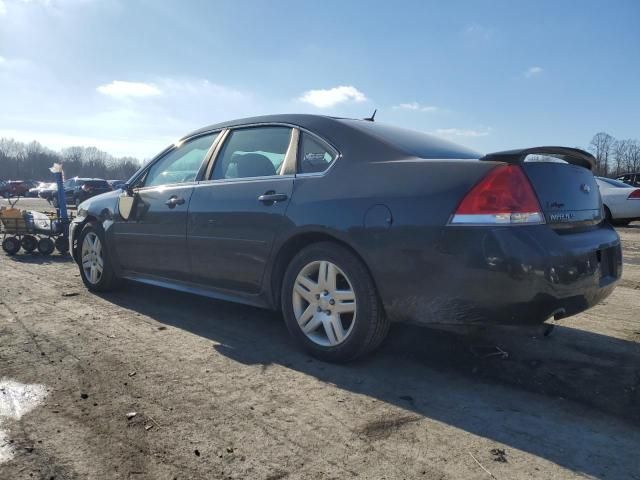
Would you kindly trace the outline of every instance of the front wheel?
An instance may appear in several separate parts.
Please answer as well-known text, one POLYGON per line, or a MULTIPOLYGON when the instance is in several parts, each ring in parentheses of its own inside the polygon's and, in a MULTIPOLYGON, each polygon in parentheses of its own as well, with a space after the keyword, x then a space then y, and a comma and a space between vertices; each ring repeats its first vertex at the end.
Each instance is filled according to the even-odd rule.
POLYGON ((89 290, 102 292, 112 290, 116 287, 117 277, 110 261, 107 250, 105 246, 104 234, 101 228, 89 222, 81 232, 78 239, 78 261, 81 277, 85 285, 89 290))
POLYGON ((389 322, 384 312, 371 276, 360 259, 346 248, 332 242, 323 242, 308 246, 295 256, 286 270, 281 295, 282 310, 289 331, 299 344, 311 354, 323 360, 335 362, 347 362, 373 350, 384 340, 389 328, 389 322))

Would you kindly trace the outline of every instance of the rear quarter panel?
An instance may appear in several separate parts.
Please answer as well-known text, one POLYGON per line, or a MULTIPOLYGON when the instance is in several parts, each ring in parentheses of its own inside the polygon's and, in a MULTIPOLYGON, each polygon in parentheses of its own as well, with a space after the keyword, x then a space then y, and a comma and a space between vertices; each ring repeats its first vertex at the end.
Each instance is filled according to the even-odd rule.
POLYGON ((323 176, 300 176, 296 178, 291 202, 287 211, 287 225, 275 244, 275 252, 288 240, 304 232, 320 232, 334 237, 354 249, 370 270, 384 304, 389 304, 397 294, 398 283, 412 282, 415 276, 423 276, 428 272, 436 282, 442 267, 442 260, 437 248, 440 237, 451 215, 467 191, 497 163, 472 160, 429 160, 409 158, 403 160, 350 163, 346 158, 341 160, 323 176), (378 205, 385 205, 391 213, 391 222, 365 222, 366 212, 378 205))

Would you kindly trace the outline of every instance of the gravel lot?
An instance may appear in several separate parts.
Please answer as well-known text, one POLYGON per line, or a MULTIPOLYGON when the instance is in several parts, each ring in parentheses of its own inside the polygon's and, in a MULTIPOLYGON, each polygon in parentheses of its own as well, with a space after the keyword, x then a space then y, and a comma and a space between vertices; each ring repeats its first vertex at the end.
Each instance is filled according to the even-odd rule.
MULTIPOLYGON (((146 286, 126 284, 116 293, 98 296, 85 291, 74 263, 64 256, 0 255, 0 479, 175 479, 226 478, 271 479, 363 478, 368 479, 491 479, 543 478, 640 479, 640 222, 619 230, 624 243, 624 278, 608 301, 585 313, 563 320, 548 339, 533 330, 496 329, 470 332, 447 332, 395 325, 382 349, 372 356, 347 366, 325 365, 299 352, 289 339, 282 319, 275 313, 146 286)), ((19 203, 24 208, 42 208, 41 200, 19 203)))

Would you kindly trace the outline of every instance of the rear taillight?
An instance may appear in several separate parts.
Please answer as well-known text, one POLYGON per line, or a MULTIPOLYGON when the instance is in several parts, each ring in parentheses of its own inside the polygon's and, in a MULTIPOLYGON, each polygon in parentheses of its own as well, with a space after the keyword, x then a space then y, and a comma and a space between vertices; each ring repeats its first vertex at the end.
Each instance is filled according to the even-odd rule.
POLYGON ((468 192, 456 210, 450 223, 455 224, 492 225, 499 224, 544 224, 544 218, 538 200, 528 179, 520 167, 516 165, 503 165, 493 169, 478 183, 468 192))
POLYGON ((635 189, 633 192, 632 191, 628 197, 628 199, 639 199, 640 201, 640 189, 635 189))

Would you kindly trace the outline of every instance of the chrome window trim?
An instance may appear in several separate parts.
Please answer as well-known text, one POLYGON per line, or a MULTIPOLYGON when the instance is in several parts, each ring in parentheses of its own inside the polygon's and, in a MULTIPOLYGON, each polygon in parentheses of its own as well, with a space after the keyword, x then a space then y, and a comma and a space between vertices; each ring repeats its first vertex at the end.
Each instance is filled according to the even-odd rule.
POLYGON ((294 127, 291 134, 290 141, 283 163, 280 169, 279 175, 294 175, 296 171, 297 163, 297 155, 299 144, 300 133, 299 129, 294 127))
MULTIPOLYGON (((333 159, 326 169, 321 172, 297 173, 296 174, 296 177, 306 178, 311 177, 322 177, 326 175, 333 167, 337 162, 339 158, 342 158, 342 153, 329 142, 322 137, 313 132, 309 130, 304 128, 300 128, 300 131, 314 137, 329 148, 328 149, 333 151, 334 155, 333 159)), ((299 157, 299 148, 301 144, 300 139, 298 145, 297 157, 299 157)), ((299 158, 296 158, 296 173, 297 172, 299 158)))
POLYGON ((292 146, 295 148, 294 155, 297 151, 299 132, 296 131, 300 128, 292 124, 277 122, 263 122, 265 123, 245 124, 225 128, 224 141, 220 142, 211 159, 210 164, 205 175, 197 184, 207 184, 217 182, 232 182, 240 180, 263 179, 268 179, 295 176, 289 173, 257 177, 250 177, 227 179, 212 179, 211 177, 215 168, 215 164, 219 161, 219 155, 229 135, 235 130, 250 128, 278 126, 291 128, 291 133, 290 140, 281 168, 281 172, 290 159, 292 146), (294 135, 296 137, 294 145, 294 135))

